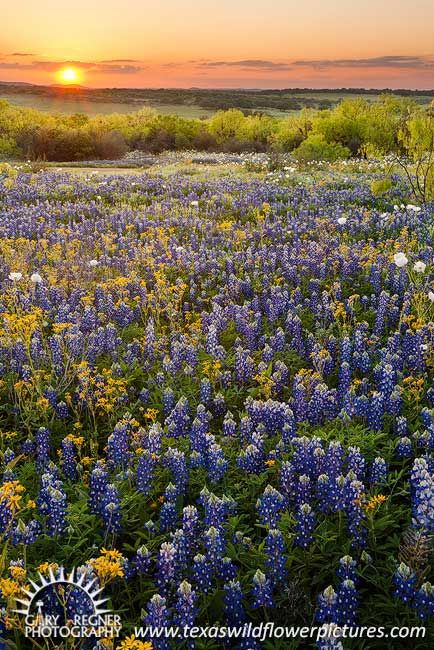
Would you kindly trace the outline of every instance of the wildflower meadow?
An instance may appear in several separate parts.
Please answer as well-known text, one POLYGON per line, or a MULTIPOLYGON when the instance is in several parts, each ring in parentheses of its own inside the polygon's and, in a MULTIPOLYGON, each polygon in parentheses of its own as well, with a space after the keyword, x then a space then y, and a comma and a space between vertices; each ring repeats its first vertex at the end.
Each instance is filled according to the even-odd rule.
POLYGON ((91 650, 166 650, 173 648, 264 650, 295 648, 431 648, 434 636, 434 571, 432 565, 434 522, 434 232, 432 203, 415 202, 405 176, 396 173, 380 192, 378 168, 328 163, 317 171, 291 168, 272 173, 259 169, 218 172, 96 174, 4 167, 0 175, 0 531, 1 649, 64 648, 91 650), (60 616, 66 629, 77 614, 89 614, 97 598, 106 599, 98 606, 119 616, 122 628, 114 635, 31 637, 32 626, 21 613, 60 616), (344 638, 333 631, 359 627, 425 626, 424 638, 344 638), (284 626, 316 626, 326 633, 306 639, 253 634, 260 623, 284 626), (177 638, 154 637, 151 630, 177 627, 177 638), (219 637, 221 628, 248 630, 240 638, 219 637), (208 635, 192 639, 187 630, 208 627, 208 635))

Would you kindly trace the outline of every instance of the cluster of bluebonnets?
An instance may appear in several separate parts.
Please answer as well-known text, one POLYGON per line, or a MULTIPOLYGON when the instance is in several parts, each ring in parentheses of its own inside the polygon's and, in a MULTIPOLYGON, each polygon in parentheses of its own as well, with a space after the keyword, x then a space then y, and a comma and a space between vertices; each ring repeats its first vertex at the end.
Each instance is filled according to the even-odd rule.
MULTIPOLYGON (((433 239, 432 206, 413 206, 399 177, 383 197, 372 195, 369 176, 350 176, 312 185, 233 177, 198 182, 179 173, 167 178, 142 175, 97 178, 44 172, 2 176, 0 183, 0 364, 2 483, 0 490, 0 527, 4 562, 1 586, 4 607, 10 607, 23 584, 37 572, 76 567, 99 579, 127 630, 135 625, 238 625, 270 619, 280 624, 356 625, 429 622, 434 613, 434 589, 429 567, 430 534, 434 533, 433 239)), ((252 638, 239 641, 238 648, 290 647, 252 638)), ((10 629, 20 624, 7 609, 2 626, 10 629)), ((73 611, 86 610, 86 603, 75 593, 73 611)), ((169 648, 169 641, 153 639, 153 648, 169 648)), ((329 638, 320 647, 339 645, 329 638)))

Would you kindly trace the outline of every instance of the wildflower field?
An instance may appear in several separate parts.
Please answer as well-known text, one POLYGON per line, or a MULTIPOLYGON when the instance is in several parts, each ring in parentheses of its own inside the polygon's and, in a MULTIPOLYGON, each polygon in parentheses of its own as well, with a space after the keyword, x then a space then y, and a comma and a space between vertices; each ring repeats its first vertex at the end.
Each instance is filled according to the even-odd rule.
MULTIPOLYGON (((338 171, 331 166, 315 174, 242 172, 218 176, 175 174, 94 175, 4 170, 0 177, 0 442, 1 446, 0 533, 1 648, 213 649, 354 648, 431 648, 434 637, 434 573, 431 556, 434 527, 434 229, 432 204, 414 205, 404 179, 396 176, 383 192, 371 191, 382 177, 375 169, 338 171), (122 617, 122 632, 118 639, 29 640, 25 637, 23 616, 17 613, 23 588, 58 575, 63 568, 102 588, 107 606, 122 617), (314 640, 185 638, 183 626, 238 626, 267 621, 278 625, 427 626, 425 639, 314 640), (177 640, 133 638, 135 626, 180 626, 177 640)), ((44 604, 68 619, 89 609, 85 593, 73 588, 61 604, 50 590, 44 604)))

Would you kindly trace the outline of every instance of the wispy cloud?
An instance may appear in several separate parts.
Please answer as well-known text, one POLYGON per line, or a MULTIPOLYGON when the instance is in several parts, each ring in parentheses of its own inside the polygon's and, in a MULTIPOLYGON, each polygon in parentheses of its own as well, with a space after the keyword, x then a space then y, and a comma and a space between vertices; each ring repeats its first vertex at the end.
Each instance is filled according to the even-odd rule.
POLYGON ((9 55, 12 57, 22 57, 35 56, 35 54, 34 53, 22 52, 13 52, 13 53, 9 55))
POLYGON ((139 65, 134 65, 128 62, 114 61, 91 62, 79 61, 55 61, 35 60, 29 63, 25 62, 6 61, 0 61, 0 69, 22 71, 55 71, 63 67, 72 67, 91 72, 107 74, 135 74, 143 70, 145 66, 139 65))
POLYGON ((306 59, 293 61, 293 65, 298 66, 320 68, 384 68, 407 69, 429 69, 434 68, 434 59, 427 57, 417 56, 393 55, 376 57, 352 59, 322 59, 312 60, 306 59))
POLYGON ((243 69, 267 71, 286 71, 291 69, 291 65, 287 63, 278 62, 270 60, 254 59, 243 59, 245 60, 229 61, 222 60, 220 61, 191 61, 199 67, 208 68, 222 68, 227 67, 243 69))
POLYGON ((139 61, 135 59, 111 59, 107 60, 103 60, 98 63, 107 64, 126 64, 139 63, 139 61))

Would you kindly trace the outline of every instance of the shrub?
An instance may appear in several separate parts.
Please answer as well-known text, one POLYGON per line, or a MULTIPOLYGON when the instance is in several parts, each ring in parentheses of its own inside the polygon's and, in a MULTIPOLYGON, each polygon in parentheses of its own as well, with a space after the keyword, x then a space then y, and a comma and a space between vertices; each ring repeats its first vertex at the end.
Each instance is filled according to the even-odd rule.
POLYGON ((374 195, 378 197, 384 194, 389 191, 392 187, 392 182, 390 178, 383 178, 385 179, 376 180, 372 181, 371 186, 371 190, 374 195))
POLYGON ((100 133, 95 137, 94 150, 95 156, 100 159, 106 160, 111 159, 117 159, 121 158, 126 154, 128 147, 122 134, 117 131, 111 131, 107 133, 100 133))
POLYGON ((346 147, 338 143, 330 143, 326 141, 324 137, 319 134, 312 134, 293 152, 296 159, 303 162, 316 161, 333 161, 347 158, 351 155, 351 151, 346 147))

